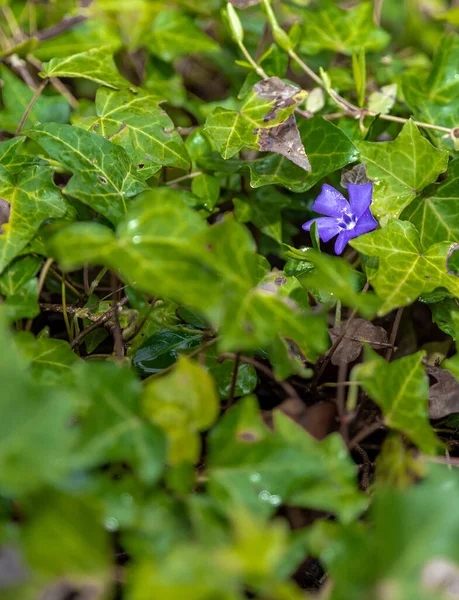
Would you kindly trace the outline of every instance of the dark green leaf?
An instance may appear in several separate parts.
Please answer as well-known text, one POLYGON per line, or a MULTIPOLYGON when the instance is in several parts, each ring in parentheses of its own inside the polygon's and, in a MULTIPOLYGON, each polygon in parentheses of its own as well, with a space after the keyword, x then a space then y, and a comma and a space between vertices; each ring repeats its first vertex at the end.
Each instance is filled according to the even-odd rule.
POLYGON ((29 137, 41 145, 52 158, 58 161, 74 175, 64 189, 65 193, 85 203, 115 224, 126 214, 128 199, 145 189, 146 185, 131 172, 131 165, 127 152, 122 148, 95 134, 67 125, 48 124, 36 127, 28 132, 29 137))

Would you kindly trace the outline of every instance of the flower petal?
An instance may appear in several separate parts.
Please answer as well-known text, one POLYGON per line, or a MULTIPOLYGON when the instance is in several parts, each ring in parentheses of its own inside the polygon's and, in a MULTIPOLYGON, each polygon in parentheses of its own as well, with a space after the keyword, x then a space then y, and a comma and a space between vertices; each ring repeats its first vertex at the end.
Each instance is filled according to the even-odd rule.
POLYGON ((337 190, 328 184, 324 184, 320 193, 311 207, 315 212, 331 217, 340 217, 343 213, 350 214, 350 209, 349 204, 343 195, 337 190))
POLYGON ((331 217, 322 217, 313 219, 305 223, 302 228, 309 232, 312 223, 317 222, 318 233, 320 238, 323 242, 327 242, 342 231, 342 228, 338 224, 336 219, 331 217))
POLYGON ((368 208, 362 215, 358 220, 353 230, 354 235, 351 237, 356 237, 362 235, 371 231, 375 229, 378 225, 378 223, 372 214, 370 209, 368 208))
POLYGON ((334 248, 335 254, 340 255, 343 251, 345 247, 352 238, 357 236, 355 234, 355 229, 353 230, 342 230, 338 236, 334 248))
POLYGON ((358 220, 370 206, 372 199, 373 185, 372 183, 364 184, 349 184, 347 186, 349 195, 351 211, 358 220))

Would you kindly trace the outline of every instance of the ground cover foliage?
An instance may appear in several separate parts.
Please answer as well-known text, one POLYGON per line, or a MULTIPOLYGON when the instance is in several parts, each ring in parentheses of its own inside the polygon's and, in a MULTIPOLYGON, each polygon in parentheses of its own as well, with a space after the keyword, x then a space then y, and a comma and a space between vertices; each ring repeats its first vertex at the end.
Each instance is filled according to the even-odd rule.
POLYGON ((459 455, 459 359, 455 349, 459 328, 459 11, 455 2, 444 0, 322 2, 310 0, 101 0, 25 1, 0 1, 0 597, 6 600, 243 600, 370 599, 431 600, 459 598, 459 455), (352 201, 343 222, 340 210, 312 204, 322 191, 334 188, 352 201), (338 233, 349 244, 335 256, 332 237, 338 233), (357 207, 363 188, 373 216, 357 207))

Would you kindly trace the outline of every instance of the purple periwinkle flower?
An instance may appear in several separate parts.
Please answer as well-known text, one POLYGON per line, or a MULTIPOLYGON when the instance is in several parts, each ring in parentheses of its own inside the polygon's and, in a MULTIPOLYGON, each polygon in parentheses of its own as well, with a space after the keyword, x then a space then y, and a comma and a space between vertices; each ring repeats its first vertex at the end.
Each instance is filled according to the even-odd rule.
POLYGON ((334 250, 337 255, 341 254, 347 244, 351 239, 374 230, 379 225, 370 210, 372 199, 373 183, 355 184, 348 183, 347 187, 349 194, 349 201, 337 190, 330 185, 324 184, 321 191, 312 206, 313 211, 327 216, 312 219, 302 225, 303 229, 309 231, 312 224, 316 221, 319 237, 323 242, 327 242, 337 235, 334 250))

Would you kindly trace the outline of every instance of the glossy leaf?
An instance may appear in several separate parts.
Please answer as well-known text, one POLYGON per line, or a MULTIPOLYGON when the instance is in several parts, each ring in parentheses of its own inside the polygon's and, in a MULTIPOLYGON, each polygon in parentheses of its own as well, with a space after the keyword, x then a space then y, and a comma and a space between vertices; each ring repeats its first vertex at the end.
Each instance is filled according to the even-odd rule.
MULTIPOLYGON (((205 355, 205 364, 215 381, 219 395, 222 400, 228 400, 232 386, 233 375, 235 366, 235 360, 230 360, 218 361, 219 353, 213 348, 209 348, 205 355)), ((239 363, 235 384, 233 397, 236 398, 247 395, 254 391, 258 383, 258 378, 255 368, 250 364, 239 363)))
POLYGON ((379 266, 375 274, 370 277, 371 284, 382 301, 378 314, 385 314, 395 308, 408 305, 415 301, 421 295, 432 291, 438 287, 444 287, 455 295, 459 295, 459 279, 448 269, 448 262, 455 246, 448 242, 435 244, 424 250, 421 245, 418 232, 413 224, 406 221, 392 220, 383 229, 374 231, 351 241, 352 246, 364 254, 379 258, 379 266))
POLYGON ((113 57, 111 46, 103 46, 98 48, 93 48, 87 51, 65 57, 53 58, 47 63, 43 63, 43 71, 39 74, 44 78, 58 77, 73 78, 83 78, 108 87, 118 89, 130 87, 130 83, 120 75, 116 67, 113 57))
POLYGON ((434 182, 447 168, 448 156, 446 152, 435 148, 432 144, 421 135, 414 122, 410 120, 404 126, 397 138, 391 142, 360 142, 356 144, 360 154, 360 161, 366 164, 368 177, 373 180, 374 186, 372 209, 375 216, 379 219, 397 218, 403 209, 430 183, 434 182))
POLYGON ((174 124, 164 111, 159 105, 159 98, 139 91, 135 93, 128 90, 117 91, 99 88, 96 97, 96 108, 98 117, 84 118, 76 124, 110 140, 114 144, 122 146, 126 151, 138 176, 144 179, 148 179, 163 166, 173 166, 178 168, 187 169, 190 165, 189 158, 182 139, 174 129, 174 124))
POLYGON ((45 151, 74 175, 64 189, 65 193, 85 203, 115 224, 126 214, 128 199, 145 189, 146 185, 131 172, 131 165, 127 152, 122 148, 95 134, 67 125, 48 124, 39 126, 28 132, 28 136, 42 146, 45 151))
POLYGON ((425 248, 432 244, 444 241, 459 242, 459 193, 458 189, 459 179, 459 158, 450 163, 448 170, 448 178, 439 184, 435 184, 426 188, 421 196, 418 196, 402 214, 402 219, 408 220, 414 224, 419 231, 421 244, 425 248))
POLYGON ((419 352, 402 358, 391 363, 387 362, 368 347, 365 350, 365 362, 354 369, 355 380, 359 381, 365 391, 380 407, 383 413, 385 424, 405 434, 425 453, 435 453, 441 446, 440 440, 436 437, 431 428, 428 419, 428 380, 422 365, 423 352, 419 352))
POLYGON ((33 166, 22 169, 17 175, 13 174, 4 167, 0 166, 0 196, 10 204, 10 213, 8 223, 3 225, 3 233, 0 237, 0 273, 19 254, 34 237, 42 223, 47 219, 64 217, 68 211, 59 188, 53 183, 52 171, 47 166, 33 166))
POLYGON ((180 354, 198 346, 202 341, 202 334, 200 331, 192 332, 188 330, 174 329, 176 330, 164 329, 159 331, 144 341, 142 345, 138 348, 133 357, 133 366, 143 375, 149 375, 160 372, 175 363, 180 354))

